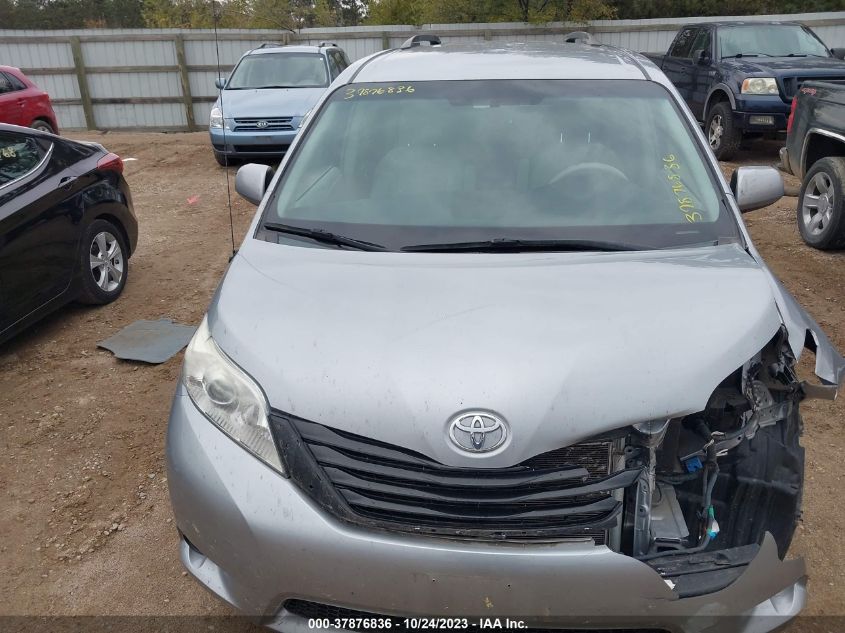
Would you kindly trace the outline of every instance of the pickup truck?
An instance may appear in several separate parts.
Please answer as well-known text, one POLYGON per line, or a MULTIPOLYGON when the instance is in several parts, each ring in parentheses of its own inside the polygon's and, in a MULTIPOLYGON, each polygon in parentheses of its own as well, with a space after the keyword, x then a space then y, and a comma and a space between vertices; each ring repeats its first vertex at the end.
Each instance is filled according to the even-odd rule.
POLYGON ((845 248, 845 85, 821 82, 807 82, 801 86, 793 100, 787 126, 787 144, 780 151, 782 169, 802 179, 797 208, 797 223, 802 237, 808 245, 821 249, 845 248))
POLYGON ((686 25, 679 30, 666 55, 644 54, 660 67, 677 88, 697 119, 702 122, 711 147, 719 160, 728 160, 735 154, 743 139, 775 135, 785 131, 791 100, 803 83, 808 80, 845 81, 845 49, 830 49, 807 27, 795 22, 705 22, 686 25))

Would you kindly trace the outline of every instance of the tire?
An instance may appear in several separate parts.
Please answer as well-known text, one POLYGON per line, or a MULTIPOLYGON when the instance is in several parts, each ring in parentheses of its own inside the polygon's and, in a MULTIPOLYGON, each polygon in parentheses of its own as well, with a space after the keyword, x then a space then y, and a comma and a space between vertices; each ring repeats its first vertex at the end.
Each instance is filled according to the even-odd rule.
POLYGON ((55 131, 51 125, 46 121, 41 119, 36 119, 38 120, 33 121, 30 127, 33 129, 53 134, 55 134, 55 131))
POLYGON ((100 305, 110 303, 118 298, 124 289, 128 275, 128 249, 122 231, 108 220, 97 219, 86 228, 81 244, 79 259, 81 282, 81 289, 78 301, 85 304, 100 305), (96 264, 97 260, 102 264, 96 264))
POLYGON ((718 160, 730 160, 736 153, 742 140, 742 132, 734 127, 733 114, 729 102, 717 102, 708 113, 704 131, 711 148, 718 160))
POLYGON ((217 162, 220 166, 228 166, 234 164, 234 159, 231 158, 220 152, 214 151, 214 157, 217 162))
POLYGON ((807 173, 802 183, 798 198, 797 219, 800 234, 805 243, 820 250, 828 250, 845 248, 845 157, 826 157, 816 162, 807 173))

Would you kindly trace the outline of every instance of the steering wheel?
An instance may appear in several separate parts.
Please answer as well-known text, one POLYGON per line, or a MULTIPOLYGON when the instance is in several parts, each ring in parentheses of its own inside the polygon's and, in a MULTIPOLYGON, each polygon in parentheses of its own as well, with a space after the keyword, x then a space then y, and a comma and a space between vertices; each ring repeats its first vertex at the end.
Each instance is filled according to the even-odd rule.
POLYGON ((563 179, 580 173, 585 171, 589 171, 609 175, 615 178, 629 182, 628 178, 625 174, 615 167, 606 163, 592 162, 587 162, 569 166, 562 170, 549 180, 547 184, 551 185, 563 179))

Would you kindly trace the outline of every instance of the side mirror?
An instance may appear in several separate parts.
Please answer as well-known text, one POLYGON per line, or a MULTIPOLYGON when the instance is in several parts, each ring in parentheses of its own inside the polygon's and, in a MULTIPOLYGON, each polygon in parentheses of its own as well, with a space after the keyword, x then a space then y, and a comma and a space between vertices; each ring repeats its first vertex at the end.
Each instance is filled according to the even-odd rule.
POLYGON ((784 187, 781 175, 775 168, 763 166, 747 166, 737 168, 732 175, 730 185, 738 205, 742 213, 758 209, 774 203, 784 195, 784 187))
POLYGON ((256 205, 260 204, 263 198, 273 174, 273 170, 269 166, 265 165, 250 163, 242 166, 237 172, 235 182, 235 188, 238 194, 248 201, 256 205))
POLYGON ((710 59, 708 52, 704 49, 698 49, 693 52, 693 59, 697 64, 702 65, 709 63, 710 59))
POLYGON ((830 52, 835 57, 841 60, 845 60, 845 48, 832 48, 830 52))
POLYGON ((214 84, 217 89, 221 89, 221 90, 225 87, 227 79, 220 77, 219 77, 215 80, 214 84))

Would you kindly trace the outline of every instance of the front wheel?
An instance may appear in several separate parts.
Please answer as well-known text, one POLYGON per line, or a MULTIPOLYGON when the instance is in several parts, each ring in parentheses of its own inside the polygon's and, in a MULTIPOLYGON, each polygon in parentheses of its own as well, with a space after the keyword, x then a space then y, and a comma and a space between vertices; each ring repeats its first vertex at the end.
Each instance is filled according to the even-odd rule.
POLYGON ((709 144, 718 160, 729 160, 735 155, 740 145, 742 138, 741 130, 734 128, 733 115, 729 102, 719 102, 713 106, 708 114, 705 129, 709 144))
POLYGON ((102 219, 97 219, 88 226, 83 236, 79 262, 82 281, 82 287, 79 298, 80 302, 90 304, 107 304, 118 298, 125 287, 128 274, 128 250, 122 232, 110 222, 102 219))
POLYGON ((797 219, 799 230, 804 241, 812 247, 823 250, 845 248, 845 157, 828 157, 817 161, 807 173, 800 189, 797 212, 797 219))
POLYGON ((234 164, 234 160, 226 155, 220 152, 215 151, 213 152, 216 162, 221 166, 226 166, 234 164))

